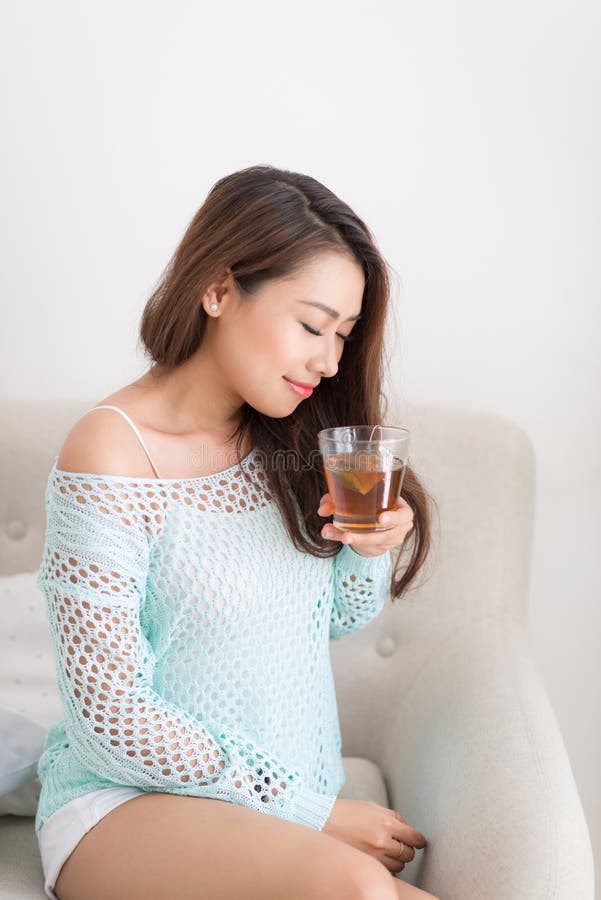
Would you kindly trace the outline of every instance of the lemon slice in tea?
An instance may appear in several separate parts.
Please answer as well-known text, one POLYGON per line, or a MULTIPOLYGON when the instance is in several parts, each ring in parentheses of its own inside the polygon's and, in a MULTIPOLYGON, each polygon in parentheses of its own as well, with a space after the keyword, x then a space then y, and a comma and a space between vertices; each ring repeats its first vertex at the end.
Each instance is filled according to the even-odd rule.
POLYGON ((353 471, 334 470, 332 473, 333 477, 346 488, 354 491, 363 495, 367 494, 374 486, 378 482, 378 478, 381 473, 357 470, 353 471))

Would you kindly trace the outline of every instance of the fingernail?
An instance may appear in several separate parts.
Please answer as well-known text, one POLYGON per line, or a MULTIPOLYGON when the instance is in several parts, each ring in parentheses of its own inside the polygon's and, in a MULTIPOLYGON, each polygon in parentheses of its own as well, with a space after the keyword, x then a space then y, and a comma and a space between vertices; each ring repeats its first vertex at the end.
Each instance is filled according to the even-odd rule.
POLYGON ((387 514, 382 514, 379 520, 383 523, 389 523, 391 520, 391 516, 387 514))

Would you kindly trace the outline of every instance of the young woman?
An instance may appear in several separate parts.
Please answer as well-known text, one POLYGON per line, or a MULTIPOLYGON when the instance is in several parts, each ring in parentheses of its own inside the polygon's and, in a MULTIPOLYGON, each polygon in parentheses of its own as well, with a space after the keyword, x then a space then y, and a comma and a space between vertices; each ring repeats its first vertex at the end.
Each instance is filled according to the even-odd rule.
POLYGON ((317 431, 333 425, 381 423, 383 334, 389 296, 387 268, 365 223, 327 188, 309 176, 256 165, 219 180, 194 217, 142 316, 140 335, 151 365, 142 377, 105 398, 73 424, 48 479, 46 544, 37 582, 46 598, 65 717, 50 728, 39 767, 42 788, 36 822, 48 896, 64 900, 217 900, 327 900, 424 898, 432 896, 393 877, 427 842, 398 812, 373 803, 336 798, 345 778, 328 641, 360 629, 376 616, 389 596, 402 597, 427 558, 430 538, 429 498, 410 468, 389 530, 361 535, 342 532, 326 521, 333 509, 316 451, 317 431), (390 552, 409 538, 413 549, 402 573, 393 572, 390 552))

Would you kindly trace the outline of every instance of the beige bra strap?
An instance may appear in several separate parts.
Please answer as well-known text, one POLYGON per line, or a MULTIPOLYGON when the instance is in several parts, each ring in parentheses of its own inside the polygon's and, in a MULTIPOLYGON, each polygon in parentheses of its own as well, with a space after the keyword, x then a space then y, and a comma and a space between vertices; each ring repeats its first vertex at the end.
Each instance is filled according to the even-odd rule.
POLYGON ((121 414, 122 417, 127 421, 134 431, 146 454, 155 473, 157 478, 161 477, 159 473, 148 449, 136 425, 126 413, 118 407, 110 405, 101 405, 94 407, 88 412, 94 409, 112 409, 121 414))

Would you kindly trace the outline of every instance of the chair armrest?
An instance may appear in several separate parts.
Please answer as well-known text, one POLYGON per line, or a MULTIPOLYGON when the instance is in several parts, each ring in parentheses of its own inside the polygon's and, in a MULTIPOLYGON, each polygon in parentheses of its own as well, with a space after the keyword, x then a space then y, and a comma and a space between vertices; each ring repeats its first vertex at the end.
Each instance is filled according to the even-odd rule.
POLYGON ((594 870, 590 837, 566 749, 544 686, 532 660, 525 635, 516 624, 491 615, 431 642, 427 658, 389 714, 382 769, 388 788, 390 805, 427 836, 429 843, 404 870, 401 878, 450 900, 594 900, 594 870))

